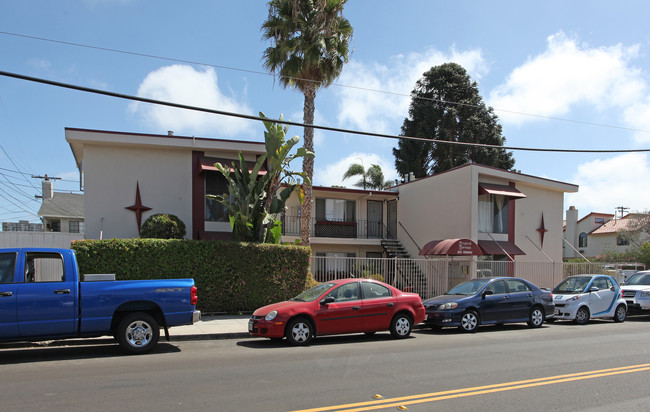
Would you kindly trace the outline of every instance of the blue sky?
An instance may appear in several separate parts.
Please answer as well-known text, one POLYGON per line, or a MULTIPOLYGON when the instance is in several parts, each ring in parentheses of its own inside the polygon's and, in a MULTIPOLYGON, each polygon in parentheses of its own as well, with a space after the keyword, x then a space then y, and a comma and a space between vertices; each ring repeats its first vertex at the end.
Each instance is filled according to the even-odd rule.
MULTIPOLYGON (((570 149, 650 149, 650 28, 647 24, 650 3, 641 0, 618 2, 590 0, 530 2, 518 1, 423 1, 351 0, 343 12, 354 28, 351 58, 336 83, 316 95, 316 124, 397 135, 408 112, 409 92, 428 68, 451 60, 462 65, 478 83, 481 96, 500 118, 507 146, 570 149)), ((0 6, 0 70, 121 93, 255 115, 261 111, 267 115, 302 122, 303 97, 299 92, 282 88, 262 67, 261 56, 268 44, 261 40, 260 26, 269 13, 265 1, 69 0, 4 1, 0 6), (28 38, 35 37, 96 47, 88 48, 28 38), (119 54, 99 48, 127 51, 119 54)), ((61 176, 54 190, 78 191, 78 171, 64 135, 64 127, 166 134, 169 129, 180 135, 263 141, 263 126, 257 122, 169 109, 43 85, 0 76, 0 221, 38 220, 40 181, 30 175, 61 176)), ((574 204, 581 217, 592 211, 612 213, 620 205, 639 212, 650 209, 648 152, 590 154, 514 151, 515 168, 523 173, 580 185, 578 193, 565 196, 565 209, 574 204)), ((315 185, 352 185, 354 180, 340 181, 349 163, 380 164, 387 178, 395 179, 392 151, 396 140, 316 131, 315 185)), ((293 126, 288 133, 302 136, 302 128, 293 126)))

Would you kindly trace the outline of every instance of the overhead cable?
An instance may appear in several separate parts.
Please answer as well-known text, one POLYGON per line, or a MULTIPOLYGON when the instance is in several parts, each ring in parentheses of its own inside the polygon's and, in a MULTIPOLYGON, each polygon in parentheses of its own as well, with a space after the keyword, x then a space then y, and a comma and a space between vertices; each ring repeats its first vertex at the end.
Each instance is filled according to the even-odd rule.
POLYGON ((650 149, 569 149, 535 148, 511 146, 492 145, 475 143, 448 141, 444 140, 370 132, 317 125, 311 125, 297 122, 266 118, 246 114, 206 108, 153 99, 118 93, 66 83, 28 76, 4 71, 0 71, 0 76, 4 76, 48 85, 80 91, 134 101, 208 113, 257 121, 271 121, 275 123, 301 127, 309 127, 314 129, 374 137, 410 140, 426 142, 433 142, 439 144, 496 149, 543 152, 582 153, 619 153, 642 152, 650 152, 650 149))

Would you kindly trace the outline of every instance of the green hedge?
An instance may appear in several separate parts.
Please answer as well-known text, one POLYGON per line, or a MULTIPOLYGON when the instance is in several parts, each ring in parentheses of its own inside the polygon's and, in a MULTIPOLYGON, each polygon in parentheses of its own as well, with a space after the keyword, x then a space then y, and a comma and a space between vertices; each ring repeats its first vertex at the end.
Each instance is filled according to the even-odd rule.
POLYGON ((232 313, 252 311, 261 306, 293 297, 304 290, 309 275, 310 251, 308 247, 221 241, 170 240, 155 239, 112 239, 108 240, 82 240, 73 242, 72 247, 76 252, 81 274, 96 273, 115 273, 118 280, 194 278, 198 289, 198 309, 205 313, 232 313))

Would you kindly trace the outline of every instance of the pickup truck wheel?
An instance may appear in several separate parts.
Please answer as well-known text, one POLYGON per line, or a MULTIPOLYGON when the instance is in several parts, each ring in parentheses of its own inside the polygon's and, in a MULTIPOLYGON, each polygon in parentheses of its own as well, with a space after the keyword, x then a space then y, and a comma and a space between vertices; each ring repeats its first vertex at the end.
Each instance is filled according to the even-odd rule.
POLYGON ((117 339, 121 349, 128 354, 139 354, 148 352, 156 345, 159 339, 159 326, 154 317, 146 313, 138 312, 127 315, 119 324, 117 330, 117 339))

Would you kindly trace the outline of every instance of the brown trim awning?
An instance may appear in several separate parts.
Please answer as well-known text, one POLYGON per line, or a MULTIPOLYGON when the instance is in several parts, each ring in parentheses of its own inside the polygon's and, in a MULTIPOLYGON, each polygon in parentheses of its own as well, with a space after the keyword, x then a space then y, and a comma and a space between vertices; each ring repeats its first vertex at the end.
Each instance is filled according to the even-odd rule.
POLYGON ((464 256, 478 256, 483 255, 483 253, 477 244, 470 239, 462 238, 452 239, 436 240, 429 242, 420 250, 419 255, 441 255, 464 256))
MULTIPOLYGON (((211 171, 218 171, 214 165, 216 162, 221 163, 225 165, 231 165, 234 159, 224 159, 206 158, 204 157, 200 159, 200 167, 202 171, 208 170, 211 171)), ((254 163, 250 162, 247 162, 248 169, 249 173, 252 172, 253 166, 254 168, 254 163)), ((260 171, 259 170, 259 175, 265 175, 267 172, 264 165, 260 171)), ((230 171, 233 171, 233 167, 229 167, 230 171)))
POLYGON ((479 195, 486 194, 502 195, 504 196, 516 198, 526 198, 527 196, 512 186, 501 185, 484 183, 479 183, 479 195))
POLYGON ((484 254, 489 255, 505 255, 506 253, 509 255, 525 255, 525 253, 517 246, 514 243, 506 241, 479 240, 478 245, 484 254))

